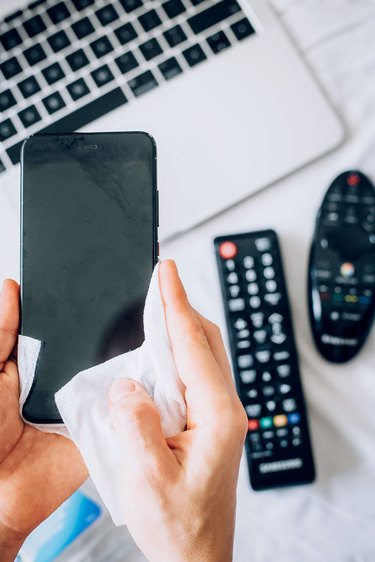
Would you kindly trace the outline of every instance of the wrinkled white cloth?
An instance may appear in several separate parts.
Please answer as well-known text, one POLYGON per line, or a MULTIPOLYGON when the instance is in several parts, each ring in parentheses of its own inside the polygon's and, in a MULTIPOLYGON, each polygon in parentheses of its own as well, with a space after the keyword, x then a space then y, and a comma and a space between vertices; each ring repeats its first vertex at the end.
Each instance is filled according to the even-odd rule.
MULTIPOLYGON (((56 403, 65 425, 33 425, 43 431, 58 433, 72 439, 78 447, 88 468, 91 477, 115 524, 120 525, 125 524, 121 491, 121 483, 122 469, 117 438, 108 407, 108 391, 113 381, 120 378, 130 378, 141 383, 153 399, 160 414, 162 429, 167 438, 183 430, 186 424, 186 407, 184 399, 184 386, 178 374, 173 357, 166 326, 158 279, 158 264, 154 270, 146 300, 144 312, 145 341, 141 347, 79 373, 55 394, 56 403)), ((37 360, 42 343, 30 337, 20 336, 18 346, 18 360, 21 386, 20 411, 32 385, 37 360)))

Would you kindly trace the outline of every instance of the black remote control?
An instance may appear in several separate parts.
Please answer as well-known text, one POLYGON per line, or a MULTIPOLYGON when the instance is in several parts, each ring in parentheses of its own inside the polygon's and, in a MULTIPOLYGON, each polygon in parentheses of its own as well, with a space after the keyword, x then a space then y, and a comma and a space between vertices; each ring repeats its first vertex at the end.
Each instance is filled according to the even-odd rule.
POLYGON ((350 360, 355 356, 364 344, 373 322, 375 306, 374 292, 375 288, 375 188, 364 174, 358 171, 348 171, 339 175, 332 183, 327 191, 317 215, 316 226, 310 254, 308 282, 309 307, 310 321, 315 342, 320 353, 329 361, 340 363, 350 360))
POLYGON ((217 237, 214 241, 224 303, 234 371, 238 392, 249 418, 246 447, 251 485, 255 490, 313 482, 315 474, 304 399, 301 383, 288 299, 277 237, 273 230, 217 237))

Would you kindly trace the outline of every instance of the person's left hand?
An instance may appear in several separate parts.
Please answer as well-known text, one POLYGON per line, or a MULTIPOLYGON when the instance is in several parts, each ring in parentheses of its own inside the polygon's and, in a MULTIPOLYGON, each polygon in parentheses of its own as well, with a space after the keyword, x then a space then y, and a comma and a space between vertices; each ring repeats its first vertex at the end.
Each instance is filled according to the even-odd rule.
POLYGON ((15 354, 19 321, 19 287, 15 281, 8 280, 4 282, 0 297, 0 560, 4 562, 13 560, 26 536, 64 502, 84 481, 88 476, 86 467, 78 450, 71 440, 55 434, 42 432, 24 423, 19 412, 19 378, 15 354))

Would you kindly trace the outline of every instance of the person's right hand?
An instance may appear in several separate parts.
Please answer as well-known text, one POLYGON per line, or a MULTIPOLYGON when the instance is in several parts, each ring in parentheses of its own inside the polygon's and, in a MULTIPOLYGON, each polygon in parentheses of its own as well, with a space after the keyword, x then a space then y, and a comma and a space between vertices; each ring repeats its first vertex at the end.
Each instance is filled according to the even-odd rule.
POLYGON ((187 406, 187 426, 185 431, 169 439, 163 438, 159 414, 152 400, 140 384, 126 379, 116 381, 111 388, 109 399, 123 460, 123 502, 129 531, 147 558, 153 562, 199 562, 229 562, 232 557, 238 470, 247 427, 247 417, 234 388, 230 368, 218 327, 199 315, 189 303, 173 261, 165 261, 160 264, 159 278, 168 332, 176 365, 182 380, 186 387, 185 398, 187 406))

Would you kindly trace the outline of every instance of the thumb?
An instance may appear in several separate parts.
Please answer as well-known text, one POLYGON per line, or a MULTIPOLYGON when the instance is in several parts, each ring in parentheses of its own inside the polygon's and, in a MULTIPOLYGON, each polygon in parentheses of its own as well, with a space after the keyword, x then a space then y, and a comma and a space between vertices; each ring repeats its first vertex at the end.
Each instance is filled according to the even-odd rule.
POLYGON ((132 465, 138 470, 146 467, 162 469, 161 463, 168 463, 173 456, 162 433, 160 418, 159 414, 153 401, 141 384, 129 379, 118 379, 112 383, 109 393, 109 403, 110 411, 120 443, 121 449, 125 457, 127 466, 132 465))

